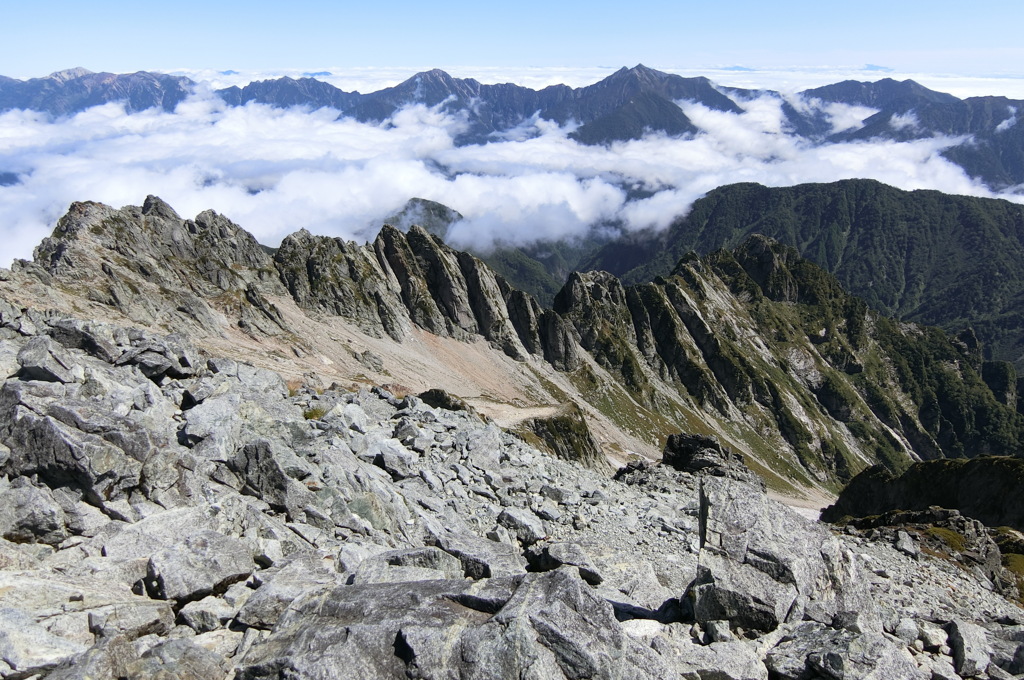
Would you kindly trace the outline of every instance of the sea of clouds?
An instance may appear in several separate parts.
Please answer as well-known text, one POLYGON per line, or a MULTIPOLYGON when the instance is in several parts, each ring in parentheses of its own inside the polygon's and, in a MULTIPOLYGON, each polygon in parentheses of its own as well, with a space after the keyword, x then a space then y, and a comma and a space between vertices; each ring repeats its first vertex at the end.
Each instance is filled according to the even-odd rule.
MULTIPOLYGON (((708 190, 724 184, 751 181, 776 186, 867 176, 904 189, 931 188, 951 193, 991 196, 991 192, 941 156, 943 150, 964 140, 938 137, 911 142, 874 141, 816 146, 786 133, 780 97, 765 95, 743 102, 743 114, 717 112, 693 103, 678 103, 702 132, 689 138, 671 139, 658 135, 605 147, 582 146, 569 138, 572 128, 536 118, 489 144, 459 147, 452 141, 466 125, 460 117, 419 105, 407 107, 382 124, 360 123, 331 110, 279 109, 253 103, 239 108, 223 105, 208 82, 172 113, 154 110, 128 115, 120 104, 110 104, 57 120, 39 112, 11 111, 0 116, 0 266, 29 255, 73 201, 92 200, 116 206, 141 204, 147 194, 159 195, 187 218, 211 208, 231 218, 269 246, 299 229, 359 240, 372 239, 384 218, 400 210, 411 196, 444 202, 465 217, 448 236, 453 245, 483 250, 496 241, 515 244, 583 235, 595 225, 612 223, 624 230, 663 228, 708 190)), ((835 130, 855 128, 873 110, 833 105, 824 108, 835 130)), ((798 106, 822 106, 787 95, 798 106)), ((229 84, 209 77, 216 87, 229 84)))

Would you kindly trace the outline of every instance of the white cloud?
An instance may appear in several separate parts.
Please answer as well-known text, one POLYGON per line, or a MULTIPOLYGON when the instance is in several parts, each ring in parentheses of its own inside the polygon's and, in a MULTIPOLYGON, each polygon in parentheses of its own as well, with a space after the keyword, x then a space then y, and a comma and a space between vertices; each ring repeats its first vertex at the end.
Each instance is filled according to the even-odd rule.
POLYGON ((1009 105, 1008 110, 1009 116, 997 125, 996 132, 1003 132, 1009 129, 1017 123, 1017 108, 1009 105))
POLYGON ((827 115, 832 127, 831 134, 857 129, 863 126, 865 120, 880 111, 871 107, 850 105, 839 103, 830 103, 822 108, 827 115))
POLYGON ((785 95, 785 100, 798 111, 806 115, 823 114, 831 126, 829 133, 834 134, 860 128, 867 118, 879 112, 879 110, 870 107, 833 102, 826 102, 818 98, 793 94, 785 95))
POLYGON ((892 129, 898 131, 908 130, 913 131, 919 129, 919 121, 916 115, 912 110, 904 114, 893 114, 890 119, 889 124, 892 129))
MULTIPOLYGON (((569 129, 544 120, 528 121, 514 134, 481 146, 455 147, 453 139, 466 123, 433 107, 409 106, 381 125, 338 118, 334 110, 275 109, 253 104, 232 109, 204 90, 169 113, 153 110, 126 116, 123 107, 111 103, 56 122, 36 113, 10 112, 0 115, 0 173, 17 173, 20 183, 0 187, 0 265, 28 255, 74 200, 95 200, 114 205, 140 204, 147 194, 160 195, 186 217, 212 207, 272 246, 298 228, 360 240, 372 238, 383 219, 401 208, 409 197, 417 196, 442 202, 466 216, 449 237, 457 245, 482 248, 496 240, 514 243, 582 235, 594 224, 621 223, 626 229, 663 228, 708 190, 726 183, 753 181, 775 186, 867 176, 907 189, 928 187, 954 193, 991 195, 940 155, 954 140, 938 138, 912 142, 879 141, 817 146, 785 134, 780 98, 766 95, 743 103, 743 113, 724 113, 685 101, 682 108, 702 132, 692 138, 672 139, 657 135, 604 147, 579 145, 568 137, 569 129), (629 189, 643 190, 648 197, 629 200, 629 189)), ((864 113, 825 108, 834 126, 864 113)))

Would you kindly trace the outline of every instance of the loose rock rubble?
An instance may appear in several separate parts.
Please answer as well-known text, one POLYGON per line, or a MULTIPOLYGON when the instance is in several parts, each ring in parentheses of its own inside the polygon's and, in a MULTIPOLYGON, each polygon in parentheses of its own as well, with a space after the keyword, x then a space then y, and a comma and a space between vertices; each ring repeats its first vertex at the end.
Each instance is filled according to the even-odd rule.
POLYGON ((289 390, 279 375, 235 361, 203 357, 184 339, 20 310, 0 302, 0 455, 0 678, 283 678, 345 677, 801 679, 812 678, 1007 678, 1024 674, 1024 613, 980 572, 900 546, 885 532, 837 532, 805 519, 769 498, 728 455, 728 475, 709 462, 687 470, 636 462, 611 479, 593 468, 547 456, 470 411, 431 406, 419 398, 370 389, 289 390))

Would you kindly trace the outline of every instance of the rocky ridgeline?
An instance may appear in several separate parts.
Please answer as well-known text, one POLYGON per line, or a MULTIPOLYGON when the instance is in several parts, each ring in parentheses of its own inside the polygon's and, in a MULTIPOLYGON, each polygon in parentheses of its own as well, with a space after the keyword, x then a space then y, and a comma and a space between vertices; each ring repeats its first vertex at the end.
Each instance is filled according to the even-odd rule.
MULTIPOLYGON (((96 203, 75 203, 29 261, 17 261, 10 272, 0 269, 0 291, 23 306, 51 307, 71 314, 181 332, 200 345, 243 330, 254 347, 265 346, 274 366, 285 355, 320 357, 339 350, 317 343, 335 334, 330 323, 358 328, 368 342, 408 344, 422 333, 469 342, 484 339, 518 381, 534 385, 526 393, 539 405, 585 403, 584 419, 603 419, 600 430, 621 449, 656 455, 660 442, 682 423, 729 438, 727 443, 781 483, 837 489, 860 470, 877 461, 894 468, 922 458, 1021 453, 1024 420, 986 365, 976 341, 886 320, 843 291, 832 277, 768 238, 753 236, 734 251, 684 257, 671 276, 628 288, 606 272, 573 273, 548 310, 531 296, 512 288, 475 257, 453 249, 418 226, 405 233, 386 225, 372 243, 362 245, 299 230, 271 252, 238 226, 210 210, 185 221, 160 199, 150 196, 141 207, 114 208, 96 203)), ((369 381, 403 383, 403 367, 363 352, 350 353, 373 372, 369 381)), ((464 371, 467 365, 450 360, 450 371, 464 371)), ((336 381, 355 377, 336 371, 336 381)))
POLYGON ((290 390, 277 374, 239 362, 203 355, 181 336, 167 336, 0 304, 0 438, 0 678, 279 678, 283 677, 646 678, 1004 678, 1024 672, 1024 614, 983 575, 917 549, 914 537, 856 530, 838 535, 769 499, 739 455, 710 438, 684 435, 670 440, 666 464, 633 463, 611 479, 581 465, 547 456, 468 410, 450 410, 378 389, 290 390))
POLYGON ((542 310, 530 296, 516 295, 476 258, 448 247, 421 228, 413 227, 407 235, 387 225, 372 244, 362 245, 332 237, 315 236, 304 230, 288 236, 272 255, 247 232, 215 212, 205 211, 192 220, 184 220, 161 199, 151 196, 142 205, 115 209, 95 202, 75 203, 34 253, 34 262, 16 261, 14 270, 27 272, 46 283, 113 308, 139 323, 175 325, 194 334, 207 334, 223 325, 222 313, 236 315, 240 326, 258 337, 290 332, 266 296, 289 296, 308 312, 339 316, 373 336, 387 335, 397 341, 407 339, 412 323, 434 334, 463 339, 479 334, 513 358, 525 358, 531 350, 569 368, 579 364, 578 349, 566 324, 549 310, 542 310), (506 294, 516 302, 510 308, 505 301, 506 294))

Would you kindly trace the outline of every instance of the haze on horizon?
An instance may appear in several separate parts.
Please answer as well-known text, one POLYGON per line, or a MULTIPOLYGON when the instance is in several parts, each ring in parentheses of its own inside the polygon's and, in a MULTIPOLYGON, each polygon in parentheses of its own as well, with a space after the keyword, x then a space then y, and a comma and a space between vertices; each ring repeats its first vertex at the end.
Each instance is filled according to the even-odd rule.
POLYGON ((620 67, 642 63, 658 69, 709 69, 740 66, 761 70, 882 65, 902 73, 941 73, 976 76, 1022 75, 1024 47, 1018 36, 1024 22, 1024 4, 1007 0, 982 0, 969 6, 945 0, 899 2, 864 0, 854 5, 793 0, 771 3, 741 0, 725 3, 643 1, 626 7, 606 0, 551 3, 528 0, 507 7, 458 0, 438 6, 401 0, 381 5, 305 0, 283 6, 263 0, 210 2, 181 0, 170 6, 114 0, 86 4, 56 0, 48 3, 9 3, 4 12, 8 30, 0 47, 0 74, 27 79, 78 65, 97 71, 232 69, 242 71, 379 68, 536 67, 620 67))

